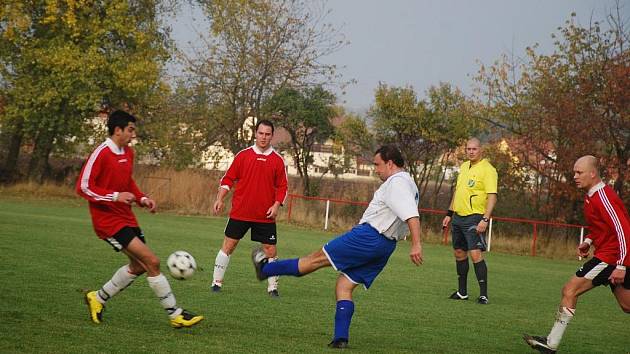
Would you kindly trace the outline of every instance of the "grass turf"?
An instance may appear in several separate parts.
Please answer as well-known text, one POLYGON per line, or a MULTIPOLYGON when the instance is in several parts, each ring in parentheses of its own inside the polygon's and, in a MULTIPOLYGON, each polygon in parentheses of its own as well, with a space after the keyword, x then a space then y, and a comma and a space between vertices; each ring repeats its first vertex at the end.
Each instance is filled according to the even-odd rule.
MULTIPOLYGON (((217 294, 209 291, 214 259, 222 241, 225 218, 190 217, 165 214, 151 215, 136 209, 143 230, 151 247, 164 262, 171 252, 182 249, 192 252, 201 268, 192 279, 184 281, 171 280, 178 304, 207 318, 192 329, 172 329, 144 277, 109 302, 101 326, 90 323, 82 292, 100 287, 126 259, 94 236, 86 204, 76 200, 38 201, 4 197, 0 205, 0 352, 41 353, 79 352, 138 353, 203 352, 239 353, 266 352, 330 352, 326 347, 333 331, 335 271, 324 269, 302 278, 283 277, 280 281, 281 299, 271 299, 266 293, 266 283, 257 282, 248 256, 253 242, 244 239, 230 261, 223 291, 217 294)), ((438 245, 425 245, 425 264, 417 269, 407 258, 408 244, 401 243, 385 269, 369 291, 355 290, 355 310, 350 333, 351 352, 416 353, 482 353, 531 352, 520 338, 523 332, 545 336, 552 325, 562 285, 580 265, 578 261, 561 261, 493 253, 488 254, 490 305, 484 306, 474 303, 478 290, 472 269, 469 275, 470 301, 455 301, 446 299, 456 288, 455 268, 450 248, 438 245)), ((608 288, 600 287, 582 296, 574 319, 569 326, 560 349, 568 353, 625 353, 630 350, 629 317, 620 310, 608 288)), ((281 224, 279 228, 279 255, 284 258, 304 255, 318 248, 335 235, 324 232, 281 224)))

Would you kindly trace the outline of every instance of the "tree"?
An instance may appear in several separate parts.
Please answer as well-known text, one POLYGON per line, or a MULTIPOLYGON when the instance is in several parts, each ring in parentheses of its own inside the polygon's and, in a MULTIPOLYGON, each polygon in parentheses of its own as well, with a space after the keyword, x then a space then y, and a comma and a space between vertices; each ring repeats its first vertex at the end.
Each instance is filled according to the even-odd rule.
POLYGON ((550 55, 538 54, 536 46, 527 48, 527 60, 520 62, 504 56, 489 68, 481 67, 477 81, 481 84, 488 103, 489 121, 513 136, 513 150, 520 165, 536 173, 537 177, 531 184, 535 208, 548 218, 559 217, 573 222, 577 218, 581 195, 572 183, 572 165, 579 156, 589 154, 598 155, 606 166, 605 174, 616 174, 615 187, 619 195, 624 196, 624 183, 630 151, 630 109, 628 91, 628 74, 630 70, 630 53, 627 43, 630 33, 624 29, 619 16, 609 16, 611 29, 604 32, 597 21, 586 28, 576 25, 571 17, 559 31, 561 36, 551 35, 556 39, 554 52, 550 55))
POLYGON ((103 103, 120 105, 124 102, 131 104, 142 102, 160 86, 160 75, 165 61, 169 58, 167 33, 161 26, 158 15, 167 9, 157 1, 123 0, 100 2, 76 0, 63 0, 39 1, 3 1, 0 7, 0 77, 2 95, 7 101, 1 118, 4 134, 9 134, 8 158, 4 167, 7 174, 13 174, 20 148, 27 140, 33 147, 28 172, 29 177, 41 182, 49 169, 48 160, 52 152, 63 150, 77 138, 81 138, 90 126, 85 123, 92 119, 103 103))
POLYGON ((334 105, 336 97, 331 93, 318 86, 314 88, 308 88, 301 91, 291 88, 282 88, 265 103, 265 111, 270 112, 280 126, 287 130, 291 138, 290 149, 296 167, 303 182, 303 191, 305 195, 314 195, 316 191, 310 180, 309 169, 313 161, 312 149, 315 143, 323 143, 333 135, 334 129, 331 120, 335 115, 334 105))
POLYGON ((210 35, 204 40, 204 48, 191 57, 185 57, 186 66, 193 78, 193 85, 206 91, 207 104, 214 113, 213 118, 220 126, 221 137, 215 141, 235 153, 252 143, 253 134, 243 131, 249 128, 243 124, 250 117, 259 117, 262 103, 283 86, 299 88, 312 87, 318 84, 332 83, 339 79, 335 65, 322 63, 321 59, 345 45, 339 30, 324 22, 328 13, 321 2, 290 0, 259 0, 245 1, 217 0, 198 0, 211 20, 210 35))
MULTIPOLYGON (((443 181, 444 169, 438 173, 433 171, 434 166, 441 167, 445 163, 447 154, 462 143, 470 133, 474 133, 478 125, 467 102, 461 92, 447 84, 442 84, 438 87, 431 87, 428 92, 429 100, 420 100, 412 87, 389 87, 384 84, 379 84, 375 96, 375 103, 370 112, 374 120, 374 129, 376 133, 376 140, 380 143, 392 143, 397 145, 400 149, 406 162, 408 170, 419 188, 421 196, 424 199, 431 176, 436 176, 438 186, 443 181)), ((431 191, 437 194, 440 190, 435 188, 431 191)))

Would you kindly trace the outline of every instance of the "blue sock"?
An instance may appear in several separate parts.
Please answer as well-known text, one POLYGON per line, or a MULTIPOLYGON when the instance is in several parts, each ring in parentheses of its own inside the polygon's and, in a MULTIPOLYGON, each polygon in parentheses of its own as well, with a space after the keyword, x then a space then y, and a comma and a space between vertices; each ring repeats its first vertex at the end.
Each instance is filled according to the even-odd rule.
POLYGON ((354 303, 349 300, 339 300, 336 305, 335 321, 334 332, 334 340, 341 339, 348 340, 349 336, 349 329, 354 310, 354 303))
POLYGON ((268 263, 264 265, 262 269, 262 273, 267 277, 282 275, 286 275, 299 276, 300 274, 298 268, 298 258, 293 259, 280 260, 268 263))

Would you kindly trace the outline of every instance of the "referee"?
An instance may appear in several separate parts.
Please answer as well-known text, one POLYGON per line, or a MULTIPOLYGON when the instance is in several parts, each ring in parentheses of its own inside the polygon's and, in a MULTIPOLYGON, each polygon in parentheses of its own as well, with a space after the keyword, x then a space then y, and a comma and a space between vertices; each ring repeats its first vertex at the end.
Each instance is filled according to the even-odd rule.
POLYGON ((449 299, 458 300, 468 300, 467 277, 469 269, 468 253, 472 259, 475 272, 480 288, 480 295, 477 301, 480 304, 488 304, 487 281, 487 266, 482 254, 486 249, 485 233, 494 207, 497 200, 497 171, 487 160, 482 158, 482 152, 480 140, 476 138, 470 138, 466 145, 466 153, 469 160, 461 164, 455 192, 451 201, 449 210, 442 223, 443 228, 446 228, 452 218, 452 242, 456 263, 456 269, 458 277, 458 290, 451 295, 449 299))

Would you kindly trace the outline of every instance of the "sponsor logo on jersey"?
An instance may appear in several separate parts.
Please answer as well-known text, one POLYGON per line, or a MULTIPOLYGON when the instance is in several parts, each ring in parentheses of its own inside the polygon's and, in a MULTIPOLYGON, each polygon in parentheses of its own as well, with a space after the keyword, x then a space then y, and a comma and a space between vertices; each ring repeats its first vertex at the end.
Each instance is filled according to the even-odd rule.
POLYGON ((119 163, 123 163, 129 161, 125 158, 121 159, 118 160, 119 163))
POLYGON ((475 180, 473 179, 469 179, 467 185, 468 183, 468 187, 474 187, 475 185, 475 180))
POLYGON ((266 158, 258 157, 257 160, 260 161, 266 161, 266 158))

